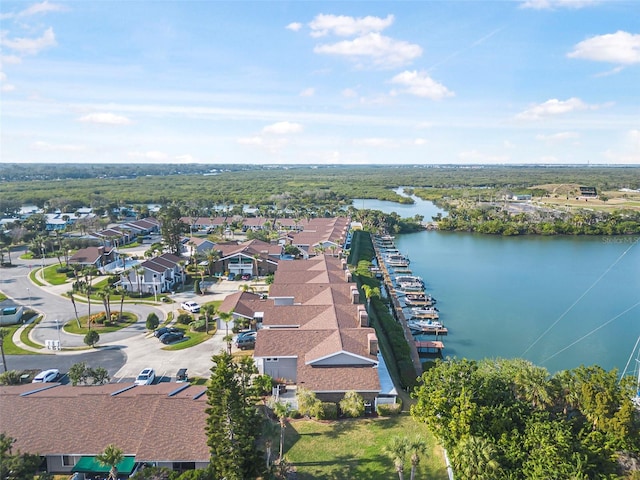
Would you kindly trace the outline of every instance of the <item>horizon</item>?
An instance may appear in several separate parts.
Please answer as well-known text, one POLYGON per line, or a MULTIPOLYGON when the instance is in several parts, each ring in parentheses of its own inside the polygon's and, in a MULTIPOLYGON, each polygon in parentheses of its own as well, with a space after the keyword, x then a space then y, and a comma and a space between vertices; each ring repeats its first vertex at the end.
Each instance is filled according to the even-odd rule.
POLYGON ((443 166, 640 166, 640 95, 640 32, 636 2, 629 0, 541 0, 388 2, 196 1, 138 2, 14 1, 0 3, 0 102, 1 164, 145 164, 303 166, 325 165, 344 166, 388 165, 443 166))

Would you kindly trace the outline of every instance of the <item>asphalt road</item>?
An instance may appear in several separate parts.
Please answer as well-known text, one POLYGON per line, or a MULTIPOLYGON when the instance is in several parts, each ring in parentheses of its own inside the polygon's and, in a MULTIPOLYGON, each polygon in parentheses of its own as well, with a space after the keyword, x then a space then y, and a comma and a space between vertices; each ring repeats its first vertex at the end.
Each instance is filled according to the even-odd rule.
MULTIPOLYGON (((145 329, 146 316, 151 312, 155 312, 162 322, 170 311, 177 312, 178 305, 185 300, 195 300, 200 304, 213 300, 223 299, 228 294, 237 291, 239 282, 223 282, 215 287, 215 292, 198 298, 190 291, 172 296, 176 303, 155 306, 151 305, 125 303, 124 310, 136 314, 139 319, 135 324, 111 333, 101 334, 99 348, 82 352, 63 351, 59 352, 47 351, 43 354, 7 356, 7 369, 26 370, 42 370, 55 367, 66 373, 72 364, 84 361, 89 367, 105 367, 113 381, 132 381, 142 369, 149 367, 154 368, 160 381, 169 381, 179 368, 187 368, 190 376, 208 377, 212 366, 211 357, 226 346, 222 339, 225 332, 220 332, 206 342, 183 350, 165 350, 163 345, 145 329)), ((16 267, 0 269, 0 290, 16 303, 32 308, 43 315, 42 322, 31 331, 31 339, 44 346, 46 340, 60 340, 62 347, 85 347, 82 336, 65 333, 61 328, 68 320, 75 320, 75 315, 71 301, 62 295, 70 289, 69 285, 41 287, 30 281, 29 274, 32 269, 41 267, 43 260, 23 260, 18 257, 23 252, 12 252, 12 260, 16 267)), ((88 305, 77 300, 78 315, 83 316, 88 314, 88 305)), ((104 306, 93 302, 91 312, 103 311, 104 306)), ((44 259, 45 264, 57 263, 57 259, 44 259)), ((119 309, 119 302, 111 306, 115 310, 119 309)))

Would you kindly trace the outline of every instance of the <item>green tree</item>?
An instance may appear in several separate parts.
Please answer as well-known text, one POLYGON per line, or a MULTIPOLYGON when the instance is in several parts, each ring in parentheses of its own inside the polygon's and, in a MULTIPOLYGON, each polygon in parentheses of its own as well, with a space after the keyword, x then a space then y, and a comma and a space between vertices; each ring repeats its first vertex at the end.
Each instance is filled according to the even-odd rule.
POLYGON ((85 362, 81 362, 73 364, 70 368, 68 372, 68 376, 73 386, 80 384, 78 383, 86 384, 87 380, 89 376, 89 370, 85 362))
POLYGON ((395 436, 390 439, 389 443, 383 446, 383 451, 392 461, 397 474, 398 474, 399 480, 403 480, 404 476, 404 464, 408 451, 408 441, 406 437, 400 436, 395 436))
POLYGON ((181 241, 182 236, 187 230, 187 226, 181 219, 181 211, 179 206, 175 204, 164 206, 160 209, 158 217, 161 222, 161 234, 165 244, 173 255, 180 256, 182 244, 181 241))
POLYGON ((81 328, 81 324, 79 319, 77 307, 75 300, 74 293, 76 293, 72 290, 71 290, 67 292, 67 294, 72 303, 74 310, 76 320, 78 328, 80 329, 81 328))
POLYGON ((245 384, 245 377, 231 355, 223 352, 212 357, 214 366, 207 391, 208 399, 207 418, 207 429, 208 442, 211 452, 211 465, 215 478, 224 478, 228 480, 241 480, 257 476, 257 470, 262 463, 257 455, 255 444, 260 434, 262 421, 254 405, 243 392, 249 391, 249 385, 245 384))
POLYGON ((159 319, 156 313, 152 312, 148 314, 146 321, 146 326, 147 330, 154 330, 158 327, 159 323, 159 319))
POLYGON ((122 286, 118 286, 116 290, 116 293, 120 295, 120 307, 119 316, 118 320, 121 321, 123 320, 123 314, 124 316, 123 308, 125 297, 127 293, 127 289, 122 286))
POLYGON ((94 330, 89 330, 91 331, 88 331, 84 338, 84 343, 89 346, 94 347, 98 342, 100 338, 98 332, 94 330))
POLYGON ((122 450, 113 444, 109 444, 102 453, 96 456, 96 460, 101 464, 110 467, 109 476, 109 480, 117 480, 118 471, 117 466, 124 458, 124 454, 122 450))
POLYGON ((457 445, 453 451, 452 460, 455 473, 457 478, 473 480, 488 479, 497 478, 500 466, 496 458, 496 450, 493 444, 484 438, 472 436, 467 436, 457 445))
POLYGON ((291 405, 287 402, 272 401, 270 405, 275 415, 278 419, 280 427, 279 448, 279 453, 278 460, 282 459, 284 455, 284 440, 286 427, 287 423, 287 419, 290 414, 292 410, 291 405))
POLYGON ((226 329, 226 333, 224 339, 227 345, 227 353, 231 355, 231 349, 232 337, 229 333, 229 325, 233 318, 233 312, 226 312, 218 311, 218 315, 221 320, 225 322, 226 329))
POLYGON ((316 396, 314 392, 310 390, 303 387, 298 386, 296 393, 296 398, 298 406, 298 410, 301 414, 306 415, 313 417, 317 416, 318 412, 322 409, 322 403, 316 396))
POLYGON ((89 374, 92 379, 93 385, 101 385, 110 381, 110 377, 107 370, 102 367, 97 367, 89 370, 89 374))
POLYGON ((346 391, 344 397, 340 400, 339 405, 342 412, 349 417, 354 418, 361 417, 364 413, 364 401, 362 396, 355 391, 346 391))

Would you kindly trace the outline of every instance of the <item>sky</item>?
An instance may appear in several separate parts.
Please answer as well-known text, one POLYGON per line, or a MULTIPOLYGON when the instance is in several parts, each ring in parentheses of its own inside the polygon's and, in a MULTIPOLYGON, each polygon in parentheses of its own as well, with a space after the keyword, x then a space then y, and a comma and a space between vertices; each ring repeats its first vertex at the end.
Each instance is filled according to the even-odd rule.
POLYGON ((2 0, 0 8, 0 163, 36 163, 378 164, 640 164, 640 0, 346 1, 171 1, 47 0, 40 2, 2 0))

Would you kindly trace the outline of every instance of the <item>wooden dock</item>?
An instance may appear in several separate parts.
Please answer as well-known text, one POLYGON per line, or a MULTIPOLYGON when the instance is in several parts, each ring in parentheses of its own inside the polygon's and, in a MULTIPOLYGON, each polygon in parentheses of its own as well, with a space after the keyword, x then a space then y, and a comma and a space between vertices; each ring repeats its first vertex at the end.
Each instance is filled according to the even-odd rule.
POLYGON ((419 353, 441 355, 444 348, 444 343, 441 341, 420 341, 416 340, 415 343, 416 348, 419 353))

